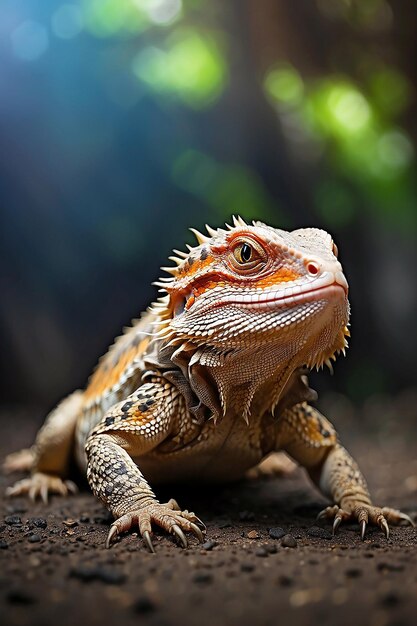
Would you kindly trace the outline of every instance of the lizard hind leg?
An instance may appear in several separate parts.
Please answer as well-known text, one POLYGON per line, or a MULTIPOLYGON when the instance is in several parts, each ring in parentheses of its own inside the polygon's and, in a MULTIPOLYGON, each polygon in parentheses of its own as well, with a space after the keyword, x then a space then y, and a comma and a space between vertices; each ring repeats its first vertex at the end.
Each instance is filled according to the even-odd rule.
POLYGON ((37 436, 34 444, 30 449, 21 451, 8 456, 4 465, 5 471, 11 471, 24 469, 33 471, 31 476, 16 483, 6 490, 6 496, 15 496, 28 495, 33 501, 40 497, 46 504, 49 492, 64 495, 78 491, 73 481, 66 480, 71 453, 73 445, 76 422, 82 408, 83 396, 82 391, 76 391, 61 402, 47 417, 37 436))
POLYGON ((26 448, 10 454, 5 457, 2 468, 4 473, 7 474, 19 472, 30 472, 34 466, 35 458, 35 453, 33 448, 26 448))
POLYGON ((279 452, 272 452, 257 465, 246 472, 246 478, 251 479, 279 477, 286 477, 293 473, 297 466, 285 453, 279 452))

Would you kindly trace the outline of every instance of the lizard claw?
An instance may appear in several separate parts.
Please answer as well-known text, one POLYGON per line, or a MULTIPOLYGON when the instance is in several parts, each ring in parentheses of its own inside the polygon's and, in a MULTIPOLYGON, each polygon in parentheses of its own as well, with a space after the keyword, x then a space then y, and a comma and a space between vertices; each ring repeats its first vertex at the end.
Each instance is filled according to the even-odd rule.
POLYGON ((365 519, 363 519, 360 523, 360 532, 361 540, 363 541, 365 537, 366 530, 366 526, 367 524, 365 519))
POLYGON ((142 535, 144 541, 147 547, 151 553, 155 553, 155 551, 151 538, 149 531, 147 531, 145 530, 142 535))
POLYGON ((382 517, 379 523, 380 528, 383 530, 386 538, 388 541, 390 532, 389 530, 389 526, 385 518, 383 517, 382 517))
POLYGON ((334 519, 332 531, 333 533, 333 535, 335 535, 343 519, 341 515, 337 514, 334 519))
POLYGON ((117 526, 113 524, 111 527, 106 540, 106 548, 109 549, 111 545, 114 538, 118 535, 118 531, 117 526))
POLYGON ((385 507, 381 510, 384 517, 393 523, 399 524, 402 522, 407 522, 405 523, 414 527, 416 526, 415 522, 411 518, 411 517, 404 513, 398 510, 385 507))
POLYGON ((343 521, 358 520, 361 539, 364 540, 368 523, 379 526, 388 541, 390 534, 389 523, 394 524, 400 524, 404 522, 415 527, 413 520, 407 515, 397 510, 388 508, 380 508, 360 503, 357 505, 353 502, 343 509, 336 505, 327 507, 318 514, 317 519, 333 519, 333 533, 334 535, 342 522, 343 521))
POLYGON ((172 527, 172 533, 176 535, 178 538, 183 547, 186 548, 188 547, 188 543, 186 538, 183 532, 179 526, 175 524, 172 527))
POLYGON ((196 524, 192 523, 190 523, 190 529, 202 544, 204 541, 204 536, 202 531, 196 524))
POLYGON ((130 530, 135 527, 139 527, 139 531, 147 548, 154 554, 155 550, 151 539, 152 525, 155 524, 176 537, 183 548, 188 547, 188 542, 184 532, 188 531, 193 533, 200 542, 204 541, 205 526, 194 513, 181 510, 175 501, 171 500, 165 504, 154 502, 118 517, 112 525, 106 541, 106 547, 110 547, 112 541, 117 535, 130 530))

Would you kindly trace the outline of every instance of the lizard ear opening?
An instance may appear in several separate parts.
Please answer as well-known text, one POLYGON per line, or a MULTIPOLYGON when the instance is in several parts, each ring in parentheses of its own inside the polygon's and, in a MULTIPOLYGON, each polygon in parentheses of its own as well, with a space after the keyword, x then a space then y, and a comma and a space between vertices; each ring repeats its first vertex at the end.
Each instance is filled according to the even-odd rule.
POLYGON ((173 313, 173 317, 176 317, 180 315, 184 312, 186 303, 186 299, 185 297, 181 297, 176 300, 178 301, 174 303, 173 313))
POLYGON ((171 302, 172 314, 173 318, 177 317, 182 314, 187 310, 194 304, 195 298, 192 292, 185 294, 171 294, 171 302))

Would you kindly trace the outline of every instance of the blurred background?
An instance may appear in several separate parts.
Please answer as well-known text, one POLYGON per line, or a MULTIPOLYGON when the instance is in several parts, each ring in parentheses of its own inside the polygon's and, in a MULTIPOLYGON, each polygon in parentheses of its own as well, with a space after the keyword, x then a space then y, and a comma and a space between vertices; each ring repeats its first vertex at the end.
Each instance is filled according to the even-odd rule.
POLYGON ((351 286, 352 338, 348 358, 339 360, 332 379, 327 372, 314 379, 313 386, 325 392, 330 388, 357 405, 370 404, 378 420, 395 396, 397 410, 415 398, 417 222, 416 157, 417 121, 416 83, 417 4, 411 0, 209 0, 41 0, 2 0, 0 7, 0 161, 1 191, 0 242, 1 396, 3 403, 49 405, 85 382, 96 361, 116 335, 157 296, 151 284, 172 249, 194 241, 187 227, 221 226, 233 213, 288 229, 304 226, 320 226, 333 233, 351 286))

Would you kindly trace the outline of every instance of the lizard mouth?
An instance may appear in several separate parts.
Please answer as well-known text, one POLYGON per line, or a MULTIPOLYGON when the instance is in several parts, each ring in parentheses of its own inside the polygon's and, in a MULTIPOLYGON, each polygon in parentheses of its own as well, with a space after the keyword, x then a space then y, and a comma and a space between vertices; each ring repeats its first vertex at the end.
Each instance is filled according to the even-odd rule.
POLYGON ((343 281, 334 280, 330 284, 327 280, 324 284, 317 285, 313 288, 306 289, 300 286, 290 288, 283 294, 282 289, 279 291, 272 291, 266 296, 263 294, 253 294, 237 298, 233 297, 227 300, 229 304, 235 304, 253 309, 270 308, 285 308, 320 300, 334 300, 346 298, 348 289, 346 281, 343 276, 343 281))

